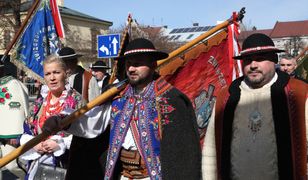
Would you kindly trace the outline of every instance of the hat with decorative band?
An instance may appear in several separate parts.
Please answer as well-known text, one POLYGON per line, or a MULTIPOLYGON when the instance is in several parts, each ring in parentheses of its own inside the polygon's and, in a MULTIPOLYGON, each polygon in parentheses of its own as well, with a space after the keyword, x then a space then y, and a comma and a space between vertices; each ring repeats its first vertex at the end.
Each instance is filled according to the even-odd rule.
POLYGON ((67 60, 76 59, 82 56, 81 54, 76 54, 75 50, 69 47, 65 47, 61 49, 60 50, 58 53, 60 58, 64 60, 67 60))
POLYGON ((89 67, 92 69, 109 69, 111 68, 107 66, 105 62, 101 61, 97 61, 89 67))
POLYGON ((273 53, 286 52, 283 50, 281 50, 275 47, 274 43, 271 38, 264 34, 259 33, 255 33, 247 37, 244 41, 242 47, 242 51, 241 51, 239 56, 232 57, 235 59, 242 59, 248 56, 259 54, 269 53, 273 53))
POLYGON ((152 42, 144 38, 138 38, 133 40, 127 45, 127 46, 124 52, 124 55, 116 58, 117 59, 123 59, 139 55, 144 54, 151 56, 156 60, 164 59, 168 57, 168 55, 167 53, 156 50, 152 42))

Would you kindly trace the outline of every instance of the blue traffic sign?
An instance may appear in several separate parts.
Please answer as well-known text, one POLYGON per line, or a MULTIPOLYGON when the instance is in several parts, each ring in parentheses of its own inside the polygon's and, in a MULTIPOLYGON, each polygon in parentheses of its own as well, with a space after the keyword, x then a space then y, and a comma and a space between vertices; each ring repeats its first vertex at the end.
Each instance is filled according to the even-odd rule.
POLYGON ((98 35, 97 38, 98 44, 98 58, 108 58, 115 57, 119 54, 118 53, 120 46, 120 34, 110 34, 108 35, 98 35))

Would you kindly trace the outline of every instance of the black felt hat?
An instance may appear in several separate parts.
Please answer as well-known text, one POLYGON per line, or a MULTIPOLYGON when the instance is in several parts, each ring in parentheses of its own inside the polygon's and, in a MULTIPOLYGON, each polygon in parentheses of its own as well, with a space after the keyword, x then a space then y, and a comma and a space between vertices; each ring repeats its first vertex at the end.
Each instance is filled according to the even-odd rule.
POLYGON ((235 59, 242 59, 248 56, 259 54, 268 53, 273 53, 286 52, 283 50, 281 50, 275 47, 274 43, 271 38, 264 34, 260 33, 256 33, 247 37, 244 41, 242 47, 242 51, 241 51, 239 56, 232 57, 235 59))
POLYGON ((97 61, 89 67, 92 69, 109 69, 111 68, 107 66, 105 62, 101 61, 97 61))
POLYGON ((156 50, 152 42, 144 38, 138 38, 133 40, 127 45, 127 46, 124 52, 124 55, 116 58, 117 59, 124 59, 128 57, 132 57, 138 55, 145 54, 151 56, 156 60, 164 59, 168 57, 168 55, 167 53, 156 50))
POLYGON ((81 54, 76 54, 75 50, 69 47, 65 47, 61 49, 60 50, 58 53, 60 58, 64 60, 67 60, 76 59, 82 56, 81 54))

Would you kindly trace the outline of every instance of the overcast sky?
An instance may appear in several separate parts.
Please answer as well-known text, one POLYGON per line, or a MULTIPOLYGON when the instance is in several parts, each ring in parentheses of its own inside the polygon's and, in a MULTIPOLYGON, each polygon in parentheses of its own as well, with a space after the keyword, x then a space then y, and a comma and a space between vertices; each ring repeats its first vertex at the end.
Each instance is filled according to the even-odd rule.
POLYGON ((190 27, 194 23, 199 23, 199 26, 215 25, 217 21, 222 21, 228 19, 234 11, 239 11, 242 7, 246 7, 246 13, 243 22, 249 27, 255 26, 259 29, 269 29, 273 27, 277 21, 289 21, 308 20, 308 0, 223 0, 151 0, 72 0, 64 0, 64 6, 104 20, 113 22, 112 28, 118 28, 125 23, 128 13, 131 12, 133 16, 139 23, 144 25, 159 26, 166 25, 170 28, 190 27))

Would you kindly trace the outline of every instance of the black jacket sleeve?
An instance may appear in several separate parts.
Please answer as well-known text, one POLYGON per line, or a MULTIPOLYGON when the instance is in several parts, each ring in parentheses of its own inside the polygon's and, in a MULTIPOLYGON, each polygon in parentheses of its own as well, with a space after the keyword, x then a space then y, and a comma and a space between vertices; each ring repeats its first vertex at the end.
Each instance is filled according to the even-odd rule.
POLYGON ((161 161, 162 175, 163 179, 170 180, 174 179, 179 180, 186 180, 188 179, 193 180, 197 180, 201 179, 201 151, 198 131, 197 130, 197 125, 194 110, 191 103, 187 97, 178 90, 173 88, 166 94, 169 104, 175 108, 173 112, 168 115, 170 120, 168 124, 163 125, 163 130, 161 144, 161 161))

